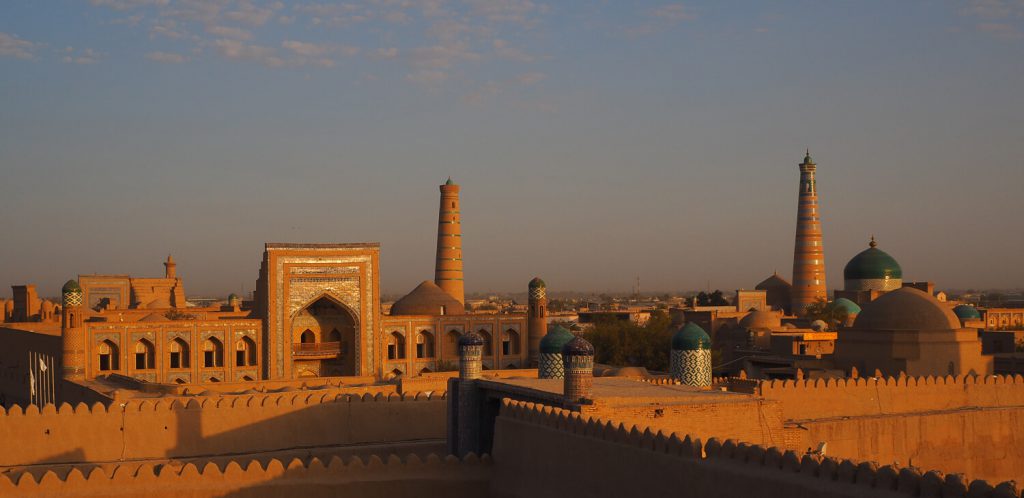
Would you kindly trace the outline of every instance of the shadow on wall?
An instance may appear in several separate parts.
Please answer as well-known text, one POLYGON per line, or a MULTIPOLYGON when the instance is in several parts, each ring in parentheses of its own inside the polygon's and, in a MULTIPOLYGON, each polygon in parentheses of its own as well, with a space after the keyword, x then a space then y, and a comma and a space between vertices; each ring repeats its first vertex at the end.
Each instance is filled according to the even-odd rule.
POLYGON ((34 465, 74 464, 86 470, 91 466, 138 460, 212 457, 332 446, 382 444, 424 441, 442 441, 445 436, 445 400, 442 395, 426 396, 361 397, 348 395, 282 393, 218 397, 190 401, 184 405, 177 401, 131 402, 106 407, 98 403, 91 407, 63 405, 59 410, 48 404, 41 412, 32 405, 24 413, 16 407, 0 415, 0 468, 34 465))

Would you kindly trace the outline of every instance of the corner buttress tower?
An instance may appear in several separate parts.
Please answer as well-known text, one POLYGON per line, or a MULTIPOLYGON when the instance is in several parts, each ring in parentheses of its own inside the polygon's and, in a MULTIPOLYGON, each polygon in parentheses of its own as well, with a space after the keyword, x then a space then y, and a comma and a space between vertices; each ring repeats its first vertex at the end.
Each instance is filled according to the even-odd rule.
POLYGON ((546 285, 544 281, 537 276, 529 282, 528 297, 528 361, 530 365, 536 365, 539 361, 540 343, 547 333, 547 309, 548 303, 546 295, 546 285))
POLYGON ((807 307, 820 299, 827 299, 823 241, 815 177, 816 165, 808 151, 800 166, 800 185, 794 255, 792 290, 792 312, 798 316, 803 316, 807 307))
POLYGON ((461 221, 459 195, 460 187, 452 181, 450 176, 444 185, 440 186, 441 195, 440 200, 435 271, 435 284, 459 301, 464 304, 465 300, 463 273, 461 221))
POLYGON ((165 278, 171 279, 172 278, 176 278, 176 264, 171 255, 168 255, 166 262, 164 262, 165 270, 165 278))
POLYGON ((69 280, 62 288, 62 323, 61 327, 62 349, 61 363, 62 367, 61 375, 64 380, 85 380, 86 356, 85 350, 86 344, 84 321, 83 292, 77 281, 69 280))

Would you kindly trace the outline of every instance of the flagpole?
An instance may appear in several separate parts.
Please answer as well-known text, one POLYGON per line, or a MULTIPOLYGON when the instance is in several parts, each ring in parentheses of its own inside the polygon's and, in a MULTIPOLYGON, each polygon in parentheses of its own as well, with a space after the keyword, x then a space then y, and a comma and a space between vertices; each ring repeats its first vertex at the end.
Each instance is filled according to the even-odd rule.
POLYGON ((54 356, 49 356, 50 362, 49 366, 50 376, 50 395, 51 403, 53 403, 55 408, 57 407, 56 403, 55 390, 55 364, 54 356))
POLYGON ((36 382, 34 368, 35 367, 34 362, 34 352, 30 350, 29 355, 29 366, 30 382, 30 404, 36 405, 36 390, 35 386, 36 382))

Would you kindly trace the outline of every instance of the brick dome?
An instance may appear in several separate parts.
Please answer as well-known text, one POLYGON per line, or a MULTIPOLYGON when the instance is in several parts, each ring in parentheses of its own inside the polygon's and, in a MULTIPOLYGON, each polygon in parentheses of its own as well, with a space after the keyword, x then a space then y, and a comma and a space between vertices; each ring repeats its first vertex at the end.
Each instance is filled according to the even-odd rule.
POLYGON ((887 293, 865 305, 855 320, 853 328, 863 330, 952 330, 961 328, 959 320, 952 310, 927 293, 911 287, 904 287, 887 293))
POLYGON ((767 311, 756 310, 749 313, 742 318, 739 322, 740 326, 747 329, 773 329, 781 327, 781 319, 778 314, 767 311))
POLYGON ((427 280, 418 285, 414 290, 394 303, 390 312, 391 316, 404 315, 421 315, 438 316, 443 314, 448 315, 465 315, 465 310, 463 304, 439 287, 432 281, 427 280))

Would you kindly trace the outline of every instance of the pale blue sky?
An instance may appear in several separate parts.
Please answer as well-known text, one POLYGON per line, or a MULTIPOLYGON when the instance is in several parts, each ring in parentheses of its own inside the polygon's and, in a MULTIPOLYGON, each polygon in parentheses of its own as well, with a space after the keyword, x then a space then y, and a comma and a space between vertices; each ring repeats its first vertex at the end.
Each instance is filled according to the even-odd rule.
POLYGON ((382 242, 383 291, 401 293, 432 276, 438 186, 449 174, 462 186, 467 290, 521 291, 535 274, 559 290, 627 290, 638 274, 646 290, 751 287, 774 270, 790 276, 799 161, 808 146, 818 163, 830 288, 841 287, 841 266, 875 234, 912 280, 933 280, 941 287, 1014 287, 1024 283, 1024 220, 1024 0, 825 2, 534 2, 527 0, 304 2, 161 0, 95 0, 91 1, 7 1, 0 4, 0 209, 4 236, 0 249, 0 296, 9 295, 9 285, 33 281, 47 295, 78 273, 161 274, 163 257, 173 252, 190 293, 223 294, 253 287, 264 242, 382 242))

